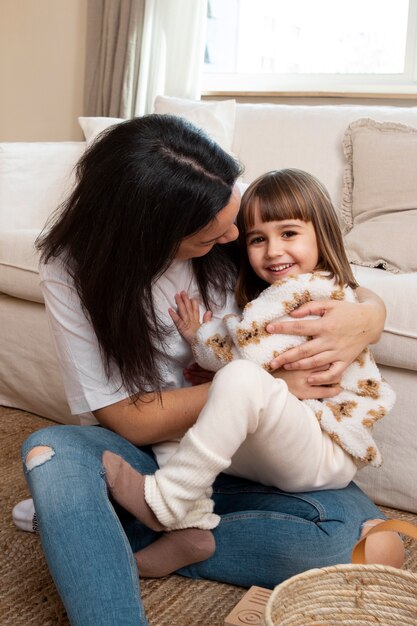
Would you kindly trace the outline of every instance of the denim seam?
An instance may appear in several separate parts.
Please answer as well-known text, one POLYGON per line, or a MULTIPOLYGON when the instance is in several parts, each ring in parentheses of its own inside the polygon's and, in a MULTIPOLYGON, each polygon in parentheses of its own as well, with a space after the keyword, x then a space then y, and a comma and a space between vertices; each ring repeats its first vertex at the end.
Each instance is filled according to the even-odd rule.
POLYGON ((270 495, 274 495, 275 492, 278 496, 282 494, 290 498, 301 500, 309 504, 316 509, 319 516, 320 521, 324 521, 326 518, 325 512, 326 514, 325 508, 315 499, 311 497, 306 496, 305 493, 300 492, 299 494, 295 494, 279 491, 278 492, 270 489, 262 490, 264 489, 254 489, 249 487, 246 489, 240 489, 235 491, 228 489, 217 489, 213 491, 213 495, 217 494, 226 495, 238 495, 244 493, 255 493, 260 494, 264 493, 270 495))
MULTIPOLYGON (((109 511, 116 521, 118 525, 127 554, 130 566, 132 580, 136 594, 137 598, 141 597, 140 596, 140 587, 139 576, 136 576, 137 568, 130 544, 129 543, 120 520, 110 502, 108 496, 107 487, 105 479, 105 472, 103 469, 99 472, 102 479, 102 488, 104 492, 104 495, 109 511)), ((139 601, 138 600, 139 610, 143 612, 144 610, 139 601)))
POLYGON ((236 513, 229 513, 221 515, 221 523, 231 521, 241 520, 248 519, 254 519, 258 520, 262 519, 269 520, 274 519, 278 521, 290 521, 297 522, 301 524, 317 524, 314 521, 308 520, 294 516, 277 513, 273 511, 267 512, 264 511, 260 512, 252 511, 254 512, 236 513))

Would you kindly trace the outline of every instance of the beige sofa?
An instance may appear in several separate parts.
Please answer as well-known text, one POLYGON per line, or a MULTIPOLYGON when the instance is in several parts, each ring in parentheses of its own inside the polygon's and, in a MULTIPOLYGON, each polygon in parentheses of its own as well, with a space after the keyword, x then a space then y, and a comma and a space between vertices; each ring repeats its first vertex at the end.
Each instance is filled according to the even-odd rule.
MULTIPOLYGON (((374 352, 383 374, 396 390, 398 398, 393 412, 374 428, 385 461, 381 469, 366 468, 359 473, 357 481, 377 503, 417 512, 417 427, 417 322, 414 308, 417 304, 417 278, 412 257, 417 255, 411 241, 417 229, 416 210, 409 206, 410 195, 417 207, 417 198, 412 187, 417 176, 417 152, 414 162, 412 152, 417 141, 417 108, 361 106, 295 106, 182 101, 168 98, 158 98, 155 105, 158 112, 184 115, 207 130, 228 150, 235 154, 246 167, 242 181, 249 182, 264 171, 286 167, 297 167, 315 174, 327 187, 337 208, 342 211, 346 231, 353 223, 353 228, 347 236, 352 256, 363 265, 354 265, 358 281, 384 297, 388 313, 385 332, 374 352), (390 259, 389 266, 396 272, 364 266, 370 261, 365 255, 369 243, 372 264, 389 249, 396 248, 399 258, 390 259), (355 125, 343 146, 346 129, 351 123, 364 118, 390 123, 376 128, 366 122, 356 137, 355 125), (388 207, 381 213, 380 208, 393 188, 407 196, 405 205, 389 197, 388 207), (353 175, 346 175, 347 159, 353 153, 353 175), (355 249, 356 231, 362 243, 355 249), (405 129, 397 126, 397 122, 411 126, 405 129)), ((33 250, 34 239, 50 214, 71 186, 73 166, 85 149, 85 142, 40 143, 0 143, 0 404, 27 410, 63 423, 77 423, 77 418, 70 415, 39 288, 36 256, 33 250)), ((88 141, 108 124, 108 120, 83 118, 81 122, 88 141)))

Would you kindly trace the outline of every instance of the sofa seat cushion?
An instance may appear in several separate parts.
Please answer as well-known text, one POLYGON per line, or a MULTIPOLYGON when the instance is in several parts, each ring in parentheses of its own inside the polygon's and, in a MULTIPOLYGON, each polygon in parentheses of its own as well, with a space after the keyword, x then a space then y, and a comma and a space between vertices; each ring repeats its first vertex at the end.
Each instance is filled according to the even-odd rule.
POLYGON ((417 273, 395 274, 379 269, 356 266, 352 266, 356 278, 359 284, 370 289, 380 296, 386 305, 387 317, 384 332, 379 343, 371 347, 377 362, 384 365, 417 371, 417 316, 414 307, 417 300, 417 273))
POLYGON ((38 270, 39 256, 34 247, 34 242, 40 231, 37 229, 21 229, 12 231, 0 233, 0 292, 18 298, 40 303, 44 302, 39 282, 39 275, 38 270))

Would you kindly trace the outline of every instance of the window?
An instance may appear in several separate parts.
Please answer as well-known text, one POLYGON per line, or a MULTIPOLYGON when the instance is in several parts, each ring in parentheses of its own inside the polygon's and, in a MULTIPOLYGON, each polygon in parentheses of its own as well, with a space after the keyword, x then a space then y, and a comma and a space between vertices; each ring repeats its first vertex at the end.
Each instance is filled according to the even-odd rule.
POLYGON ((417 93, 417 0, 208 0, 206 51, 203 88, 205 92, 318 92, 417 93))

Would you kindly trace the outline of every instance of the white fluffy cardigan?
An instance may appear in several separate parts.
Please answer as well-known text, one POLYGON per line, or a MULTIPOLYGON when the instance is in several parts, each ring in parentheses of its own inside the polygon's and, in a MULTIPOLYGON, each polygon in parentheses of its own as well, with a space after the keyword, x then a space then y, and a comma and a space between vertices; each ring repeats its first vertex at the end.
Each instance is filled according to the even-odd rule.
MULTIPOLYGON (((194 355, 200 366, 208 370, 217 371, 233 359, 250 359, 270 371, 269 361, 283 352, 308 340, 307 337, 271 334, 266 331, 267 324, 273 320, 291 320, 289 313, 305 302, 313 300, 335 299, 355 302, 357 298, 350 287, 341 288, 324 272, 316 272, 278 280, 262 292, 259 297, 246 305, 241 316, 229 315, 220 320, 213 320, 202 325, 198 331, 192 346, 194 355)), ((343 373, 341 381, 342 391, 334 398, 319 400, 304 400, 313 410, 323 429, 361 465, 366 464, 378 466, 382 463, 381 455, 371 434, 373 423, 385 416, 395 403, 395 393, 382 378, 369 349, 365 349, 353 363, 343 373)))

